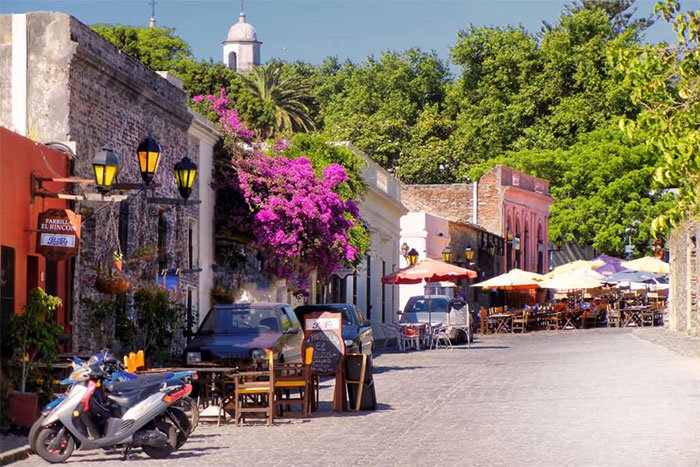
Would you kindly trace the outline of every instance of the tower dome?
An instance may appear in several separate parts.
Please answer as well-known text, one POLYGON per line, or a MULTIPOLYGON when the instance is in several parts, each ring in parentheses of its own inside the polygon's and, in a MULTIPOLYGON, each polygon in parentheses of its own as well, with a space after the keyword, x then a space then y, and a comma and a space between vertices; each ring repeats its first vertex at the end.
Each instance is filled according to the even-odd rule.
POLYGON ((245 21, 245 14, 242 10, 239 15, 239 21, 229 29, 226 40, 222 42, 223 46, 223 61, 225 66, 234 71, 241 73, 250 73, 254 67, 260 65, 260 46, 262 43, 258 41, 256 32, 253 26, 245 21))
POLYGON ((239 21, 230 28, 227 37, 227 41, 257 41, 257 35, 255 30, 253 26, 245 21, 245 13, 241 11, 239 15, 239 21))

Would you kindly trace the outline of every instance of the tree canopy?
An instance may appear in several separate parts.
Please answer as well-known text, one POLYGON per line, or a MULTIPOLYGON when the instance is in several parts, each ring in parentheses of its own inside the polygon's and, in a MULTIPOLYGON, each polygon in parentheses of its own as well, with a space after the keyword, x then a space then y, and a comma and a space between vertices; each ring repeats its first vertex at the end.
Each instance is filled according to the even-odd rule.
MULTIPOLYGON (((644 251, 649 238, 648 228, 658 214, 660 223, 674 222, 697 205, 697 179, 683 175, 697 165, 697 73, 697 11, 681 17, 674 22, 681 41, 678 47, 642 45, 644 33, 654 20, 635 15, 635 0, 584 0, 565 7, 557 21, 534 34, 518 26, 466 27, 458 32, 448 60, 441 60, 433 50, 385 51, 359 64, 330 57, 319 64, 274 62, 259 68, 253 76, 241 76, 217 64, 192 61, 187 48, 168 42, 134 45, 128 39, 141 40, 139 34, 109 31, 145 61, 172 56, 172 50, 187 56, 176 65, 160 59, 183 77, 189 94, 216 94, 224 87, 242 122, 262 136, 291 132, 315 132, 324 141, 349 141, 406 183, 459 183, 476 179, 494 164, 503 163, 548 179, 555 202, 551 215, 550 235, 587 242, 611 254, 622 254, 625 228, 638 220, 634 236, 638 251, 644 251), (658 182, 679 188, 676 209, 670 209, 672 199, 651 187, 655 172, 658 182), (291 88, 283 97, 273 97, 273 82, 291 88), (634 140, 623 139, 616 126, 622 118, 624 128, 634 140), (164 51, 145 53, 141 48, 165 47, 164 51), (285 110, 281 104, 288 96, 294 104, 285 110)), ((676 16, 678 4, 668 0, 659 12, 669 18, 676 16)), ((325 148, 301 137, 298 144, 325 148)))

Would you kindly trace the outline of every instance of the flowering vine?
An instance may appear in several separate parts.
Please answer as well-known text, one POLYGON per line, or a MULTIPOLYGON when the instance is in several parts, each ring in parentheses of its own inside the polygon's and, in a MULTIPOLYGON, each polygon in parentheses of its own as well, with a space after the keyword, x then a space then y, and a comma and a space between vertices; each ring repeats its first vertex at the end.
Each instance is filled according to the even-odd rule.
POLYGON ((256 247, 266 252, 265 268, 279 276, 306 285, 309 270, 316 269, 323 274, 331 274, 356 260, 360 251, 351 243, 351 231, 358 225, 359 213, 357 205, 351 200, 345 200, 337 193, 338 187, 349 180, 344 166, 334 163, 327 166, 318 174, 307 157, 287 158, 283 152, 290 146, 288 141, 280 140, 267 152, 263 150, 263 143, 254 140, 254 133, 241 122, 236 109, 230 108, 226 93, 222 90, 220 96, 195 96, 195 102, 206 102, 217 114, 227 143, 234 155, 231 162, 237 177, 229 184, 240 191, 252 214, 248 219, 256 247))

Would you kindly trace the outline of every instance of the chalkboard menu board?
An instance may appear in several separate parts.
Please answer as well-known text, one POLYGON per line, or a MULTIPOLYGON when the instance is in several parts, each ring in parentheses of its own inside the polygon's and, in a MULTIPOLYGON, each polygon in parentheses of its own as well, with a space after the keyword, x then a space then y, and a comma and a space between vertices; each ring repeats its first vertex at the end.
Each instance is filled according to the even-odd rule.
POLYGON ((324 312, 306 315, 305 319, 304 328, 305 332, 304 349, 313 348, 311 364, 311 369, 314 374, 325 375, 335 373, 340 367, 345 350, 345 346, 342 336, 342 315, 339 313, 324 312))
POLYGON ((312 372, 323 375, 334 373, 343 356, 343 344, 336 334, 332 331, 317 331, 310 334, 306 341, 306 348, 311 347, 313 348, 311 367, 312 372))

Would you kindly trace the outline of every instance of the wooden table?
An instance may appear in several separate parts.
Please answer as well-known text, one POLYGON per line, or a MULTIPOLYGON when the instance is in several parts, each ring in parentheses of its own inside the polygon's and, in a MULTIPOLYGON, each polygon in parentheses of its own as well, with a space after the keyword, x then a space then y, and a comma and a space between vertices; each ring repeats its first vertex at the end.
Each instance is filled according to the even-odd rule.
POLYGON ((642 326, 642 313, 648 310, 651 310, 651 306, 640 305, 630 306, 621 309, 623 325, 624 327, 633 325, 638 326, 642 326))
POLYGON ((580 315, 582 314, 582 311, 580 310, 567 309, 567 310, 560 312, 562 317, 563 325, 562 323, 562 328, 565 329, 569 326, 576 330, 579 326, 578 324, 580 315))
POLYGON ((496 314, 492 314, 488 316, 490 322, 493 326, 493 332, 496 333, 502 332, 507 333, 512 333, 512 324, 513 314, 503 313, 498 313, 496 314))
POLYGON ((199 377, 191 382, 198 388, 198 398, 197 402, 205 408, 211 404, 214 405, 214 399, 223 399, 224 395, 228 392, 224 386, 229 375, 240 372, 239 367, 198 366, 200 367, 178 367, 156 368, 139 371, 138 374, 150 374, 172 372, 195 371, 199 377))

